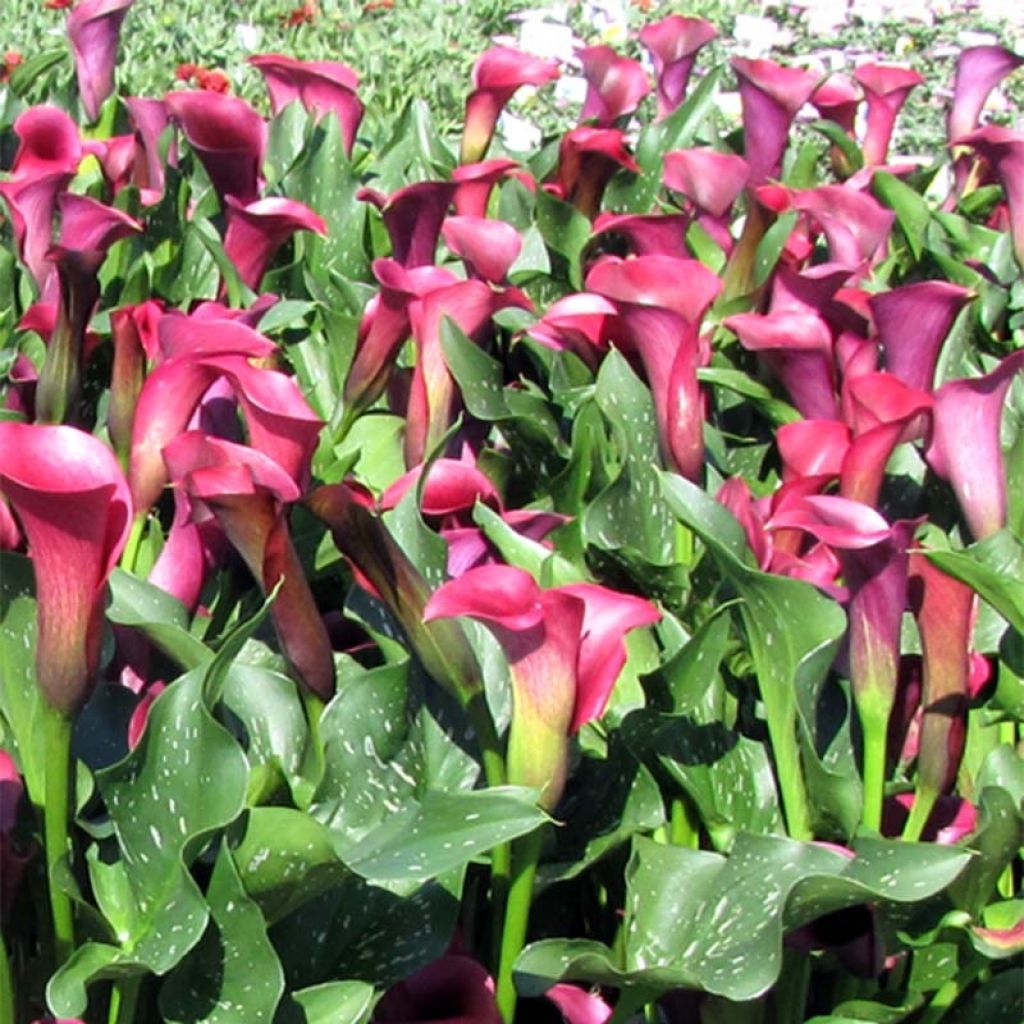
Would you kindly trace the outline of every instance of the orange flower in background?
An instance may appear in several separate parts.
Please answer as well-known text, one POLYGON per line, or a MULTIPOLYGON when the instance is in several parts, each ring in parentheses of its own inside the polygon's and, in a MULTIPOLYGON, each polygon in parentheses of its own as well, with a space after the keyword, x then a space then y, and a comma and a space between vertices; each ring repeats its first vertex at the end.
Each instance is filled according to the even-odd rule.
POLYGON ((180 81, 187 82, 191 82, 201 70, 199 66, 192 63, 183 63, 178 65, 175 72, 175 78, 180 81))
POLYGON ((17 51, 11 50, 4 53, 2 63, 0 66, 0 83, 7 81, 14 69, 23 63, 23 56, 17 51))
POLYGON ((394 8, 394 0, 368 0, 363 7, 364 13, 372 13, 377 11, 390 10, 394 8))
POLYGON ((44 7, 51 10, 60 10, 70 8, 74 6, 75 0, 45 0, 44 7))
POLYGON ((281 20, 284 26, 289 27, 296 27, 305 24, 311 24, 315 21, 319 14, 319 10, 317 4, 312 0, 307 0, 302 6, 294 8, 291 12, 283 16, 281 20))
POLYGON ((219 70, 202 69, 197 70, 196 79, 199 88, 208 91, 226 94, 231 91, 231 82, 225 73, 219 70))

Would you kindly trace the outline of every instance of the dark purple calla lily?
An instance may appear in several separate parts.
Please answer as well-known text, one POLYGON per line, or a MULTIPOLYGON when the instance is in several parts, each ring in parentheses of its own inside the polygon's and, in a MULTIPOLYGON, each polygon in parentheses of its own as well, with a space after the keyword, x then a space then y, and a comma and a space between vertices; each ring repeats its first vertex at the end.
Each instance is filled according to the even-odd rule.
POLYGON ((235 265, 241 279, 247 286, 255 290, 278 249, 297 231, 304 230, 323 235, 327 234, 327 225, 321 217, 304 204, 288 198, 270 197, 244 204, 231 195, 225 199, 227 228, 224 241, 225 252, 235 265))
POLYGON ((983 45, 963 50, 958 58, 953 87, 953 97, 947 120, 948 139, 955 140, 975 130, 979 125, 981 112, 990 93, 1009 74, 1024 63, 1023 57, 999 45, 983 45))
POLYGON ((791 124, 797 112, 810 98, 817 84, 816 75, 800 69, 783 67, 770 60, 733 58, 732 66, 737 75, 743 111, 745 158, 748 163, 751 183, 757 186, 769 178, 778 176, 782 157, 788 143, 791 124))
POLYGON ((231 195, 244 205, 254 201, 260 196, 260 175, 267 142, 267 127, 263 118, 245 101, 236 97, 203 90, 170 92, 163 101, 172 118, 179 124, 186 139, 202 163, 215 190, 223 203, 227 195, 231 195))
POLYGON ((599 127, 612 127, 619 118, 627 116, 635 111, 644 97, 650 92, 651 86, 643 67, 638 61, 620 55, 609 46, 595 45, 576 51, 588 86, 580 116, 581 124, 592 120, 599 127))
POLYGON ((374 1020, 382 1024, 439 1024, 501 1024, 502 1019, 496 1003, 494 982, 484 967, 470 958, 460 954, 448 953, 424 967, 410 977, 391 986, 384 994, 374 1010, 374 1020))
POLYGON ((38 608, 37 681, 49 704, 69 716, 86 700, 99 664, 105 583, 126 542, 133 514, 128 486, 112 451, 93 436, 71 427, 31 425, 0 420, 0 490, 13 509, 28 542, 35 573, 38 608))
POLYGON ((1024 269, 1024 135, 1006 128, 989 125, 952 140, 951 145, 971 147, 986 160, 1003 187, 1009 212, 1010 230, 1018 265, 1024 269))
POLYGON ((121 25, 134 0, 84 0, 70 11, 67 22, 67 30, 74 57, 80 100, 89 122, 97 121, 102 103, 112 94, 114 87, 114 76, 121 25))
POLYGON ((949 381, 937 390, 934 396, 933 431, 926 453, 927 460, 938 475, 949 481, 957 496, 960 506, 975 539, 980 540, 1001 529, 1006 524, 1006 474, 1000 440, 1000 425, 1006 393, 1015 375, 1024 369, 1024 350, 1018 350, 1002 360, 997 368, 981 377, 949 381))
POLYGON ((612 257, 598 262, 587 276, 587 288, 610 300, 617 308, 620 325, 615 338, 627 355, 640 363, 652 391, 664 457, 669 465, 691 480, 699 480, 703 470, 703 410, 696 370, 703 360, 699 338, 699 323, 721 289, 721 280, 700 262, 663 256, 644 256, 624 261, 612 257))
POLYGON ((452 252, 463 260, 470 275, 497 285, 505 281, 509 270, 521 252, 523 241, 518 231, 510 224, 504 221, 467 216, 450 216, 443 222, 442 231, 445 243, 452 252))
POLYGON ((270 96, 273 113, 277 115, 288 104, 297 100, 317 119, 332 112, 337 116, 346 153, 351 153, 363 114, 363 105, 357 95, 359 75, 345 63, 333 61, 304 61, 281 54, 260 54, 248 58, 248 62, 259 70, 263 76, 270 96))
POLYGON ((606 128, 579 127, 564 134, 559 149, 559 160, 557 174, 557 189, 561 197, 591 219, 597 216, 605 188, 615 173, 622 167, 638 174, 639 167, 627 148, 624 134, 616 129, 606 128))
POLYGON ((409 268, 434 264, 437 244, 443 222, 458 186, 450 181, 428 181, 409 185, 387 197, 370 188, 360 189, 356 198, 372 203, 380 210, 392 244, 392 257, 398 263, 409 268))
POLYGON ((163 449, 169 477, 183 487, 193 502, 211 511, 234 548, 238 551, 266 596, 277 586, 278 590, 269 613, 285 655, 300 681, 321 699, 328 700, 334 691, 334 669, 329 639, 293 545, 284 513, 284 505, 298 499, 300 492, 290 474, 269 457, 256 450, 195 431, 181 434, 163 449))
POLYGON ((935 369, 941 348, 960 312, 975 296, 970 290, 946 281, 923 281, 882 291, 870 296, 868 302, 885 358, 886 369, 912 388, 929 391, 932 387, 935 369))
POLYGON ((18 890, 22 876, 31 856, 31 850, 19 850, 13 835, 25 789, 24 783, 11 756, 5 750, 0 750, 0 910, 6 919, 13 900, 18 890))
POLYGON ((569 737, 603 713, 626 658, 625 632, 658 621, 660 614, 648 601, 585 582, 543 591, 526 571, 512 566, 493 565, 473 569, 437 589, 425 608, 424 621, 470 615, 487 626, 501 643, 509 663, 513 693, 513 706, 508 745, 508 776, 510 783, 541 788, 540 804, 547 809, 555 807, 562 793, 568 768, 569 737))
POLYGON ((639 32, 639 38, 650 54, 656 77, 657 105, 657 121, 665 118, 681 104, 685 96, 694 62, 699 50, 719 34, 714 26, 704 19, 673 14, 659 21, 647 25, 639 32))
POLYGON ((474 88, 467 99, 460 155, 460 164, 474 163, 483 159, 490 144, 500 114, 515 92, 524 85, 540 86, 559 77, 558 63, 536 57, 508 47, 493 47, 485 52, 475 63, 472 74, 474 88))
POLYGON ((912 90, 924 81, 919 73, 907 67, 869 63, 858 66, 854 72, 854 77, 864 91, 867 110, 867 122, 862 148, 866 165, 870 167, 884 164, 896 119, 912 90))

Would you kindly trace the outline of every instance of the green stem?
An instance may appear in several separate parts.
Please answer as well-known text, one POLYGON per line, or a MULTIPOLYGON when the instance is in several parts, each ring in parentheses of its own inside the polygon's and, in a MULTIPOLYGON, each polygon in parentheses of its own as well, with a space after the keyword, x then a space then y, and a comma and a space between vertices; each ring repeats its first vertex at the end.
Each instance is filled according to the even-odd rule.
POLYGON ((700 829, 700 823, 688 798, 684 796, 672 800, 670 814, 671 844, 695 849, 699 849, 700 829))
POLYGON ((118 980, 113 986, 108 1014, 108 1024, 134 1024, 142 978, 141 974, 118 980))
POLYGON ((928 789, 918 788, 901 838, 906 842, 915 842, 919 840, 938 797, 938 792, 928 789))
POLYGON ((54 948, 55 966, 59 968, 67 960, 74 948, 73 910, 70 898, 55 882, 55 873, 57 866, 69 851, 69 822, 72 769, 70 750, 72 723, 70 718, 53 709, 47 709, 44 727, 47 753, 44 818, 44 833, 49 897, 54 934, 54 948))
POLYGON ((129 536, 118 565, 127 572, 133 572, 136 564, 139 549, 147 521, 147 513, 142 512, 133 521, 129 536))
POLYGON ((10 965, 9 956, 3 937, 2 930, 0 930, 0 1024, 15 1024, 15 1001, 13 977, 10 965))
POLYGON ((497 986, 497 1005, 505 1024, 514 1024, 517 996, 512 973, 513 966, 525 944, 533 893, 533 886, 542 843, 542 835, 540 828, 516 841, 513 860, 513 870, 509 889, 502 937, 497 986))
POLYGON ((863 779, 864 791, 862 821, 863 826, 880 834, 885 785, 886 765, 887 721, 878 721, 862 714, 861 719, 863 738, 863 779))
POLYGON ((938 1024, 964 992, 987 967, 986 961, 980 957, 969 963, 952 979, 943 984, 934 995, 918 1020, 918 1024, 938 1024))
POLYGON ((775 1010, 774 1020, 779 1024, 801 1024, 806 1018, 805 1012, 811 977, 811 960, 806 954, 795 950, 784 951, 783 968, 773 995, 775 1010))
POLYGON ((625 989, 620 991, 620 995, 608 1024, 623 1024, 650 1002, 652 998, 651 993, 643 989, 625 989))
POLYGON ((796 733, 796 713, 789 701, 781 701, 782 707, 773 707, 774 700, 766 699, 766 719, 776 767, 776 776, 788 833, 791 838, 801 841, 810 841, 813 837, 810 813, 796 733))

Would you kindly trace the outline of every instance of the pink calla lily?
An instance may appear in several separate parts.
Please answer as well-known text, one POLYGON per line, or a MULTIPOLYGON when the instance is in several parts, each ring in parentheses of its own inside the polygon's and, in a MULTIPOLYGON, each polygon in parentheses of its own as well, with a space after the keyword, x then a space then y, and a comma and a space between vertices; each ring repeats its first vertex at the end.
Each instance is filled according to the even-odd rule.
MULTIPOLYGON (((431 463, 422 491, 421 511, 428 516, 444 516, 453 512, 471 509, 477 500, 490 504, 501 504, 498 492, 489 478, 471 463, 454 459, 440 458, 431 463)), ((409 490, 417 485, 423 470, 423 466, 417 466, 406 473, 385 490, 378 503, 382 509, 394 508, 409 490)))
POLYGON ((640 42, 649 50, 656 77, 657 105, 657 120, 664 119, 678 107, 684 99, 695 59, 699 50, 719 34, 714 26, 704 19, 673 14, 659 21, 646 25, 639 33, 640 42))
POLYGON ((0 183, 0 194, 6 203, 12 226, 20 260, 28 269, 36 284, 39 294, 43 294, 53 269, 51 261, 47 257, 52 244, 53 222, 59 196, 64 193, 73 177, 73 171, 57 171, 37 174, 29 174, 0 183))
POLYGON ((624 637, 629 630, 656 622, 661 615, 648 601, 585 582, 543 591, 526 571, 512 566, 493 565, 473 569, 437 589, 425 608, 424 621, 470 615, 487 626, 501 643, 509 663, 513 692, 513 707, 508 746, 509 782, 541 788, 541 806, 552 809, 561 797, 568 768, 569 737, 604 712, 616 680, 626 660, 624 637))
POLYGON ((666 186, 685 195, 700 210, 718 218, 726 217, 748 181, 750 171, 747 162, 739 156, 702 148, 698 149, 676 150, 665 154, 663 180, 666 186))
POLYGON ((505 221, 466 216, 450 216, 443 222, 442 231, 445 243, 449 249, 463 260, 470 275, 494 284, 500 284, 505 281, 509 270, 521 252, 523 241, 518 231, 510 224, 505 221))
POLYGON ((516 161, 502 158, 461 165, 452 170, 451 180, 457 184, 453 200, 456 215, 463 216, 485 217, 490 196, 497 183, 510 176, 529 177, 516 161))
MULTIPOLYGON (((169 112, 163 100, 138 97, 132 97, 124 99, 134 130, 135 150, 130 181, 140 189, 140 198, 144 205, 151 205, 159 201, 163 194, 165 181, 165 167, 160 148, 161 137, 170 124, 169 112)), ((172 141, 167 153, 167 162, 171 167, 177 164, 176 142, 172 141)))
POLYGON ((492 47, 477 59, 472 72, 473 90, 467 99, 460 155, 460 164, 474 163, 483 159, 491 142, 499 116, 516 91, 524 85, 540 86, 559 77, 558 65, 553 61, 545 60, 508 47, 492 47))
POLYGON ((112 94, 114 87, 114 75, 121 25, 134 0, 84 0, 72 9, 68 16, 67 29, 74 57, 80 100, 90 123, 96 121, 103 102, 112 94))
POLYGON ((938 475, 949 481, 954 490, 973 537, 980 540, 1001 529, 1006 524, 1006 474, 1000 440, 1000 424, 1006 394, 1015 375, 1024 370, 1024 350, 1018 350, 1003 359, 993 371, 981 377, 948 381, 934 394, 933 431, 926 453, 927 460, 938 475))
POLYGON ((48 702, 63 714, 72 714, 87 698, 99 664, 103 617, 103 598, 107 579, 126 543, 132 519, 132 506, 128 486, 112 451, 92 436, 72 427, 31 425, 0 420, 0 489, 13 509, 26 536, 35 572, 38 609, 37 680, 48 702))
POLYGON ((259 198, 261 169, 267 142, 267 126, 263 118, 245 101, 236 97, 202 90, 169 92, 163 101, 204 167, 222 203, 227 195, 233 195, 240 203, 247 204, 259 198))
POLYGON ((297 231, 304 230, 326 236, 327 226, 321 217, 304 204, 288 198, 270 197, 244 204, 232 196, 226 196, 227 228, 224 241, 225 252, 235 265, 242 281, 255 291, 277 250, 297 231))
POLYGON ((580 115, 580 123, 593 121, 600 127, 612 127, 618 119, 633 113, 651 89, 646 72, 638 61, 619 55, 610 46, 596 45, 581 49, 577 52, 588 87, 580 115))
POLYGON ((853 135, 856 116, 861 100, 861 95, 850 80, 843 75, 833 74, 814 91, 810 101, 822 118, 833 122, 849 134, 853 135))
POLYGON ((598 214, 605 188, 615 173, 622 168, 638 173, 639 167, 627 148, 624 134, 619 129, 580 127, 565 133, 560 144, 557 177, 557 186, 562 198, 573 205, 592 220, 598 214))
POLYGON ((443 1021, 447 1024, 501 1024, 502 1019, 496 1003, 494 982, 484 967, 469 957, 461 954, 447 953, 407 978, 391 986, 376 1005, 373 1019, 381 1024, 414 1024, 443 1021))
POLYGON ((259 70, 265 81, 274 115, 279 114, 288 104, 297 100, 317 119, 329 113, 336 114, 346 152, 351 153, 363 114, 363 105, 357 95, 359 75, 345 63, 333 61, 304 61, 281 54, 262 54, 249 57, 248 62, 259 70))
POLYGON ((397 263, 409 268, 434 264, 437 244, 443 222, 458 186, 452 181, 427 181, 407 186, 386 197, 372 189, 366 188, 357 193, 357 198, 370 202, 379 209, 392 244, 392 257, 397 263))
POLYGON ((606 212, 598 216, 593 225, 594 236, 609 235, 617 236, 625 241, 631 253, 637 255, 663 255, 683 259, 688 258, 690 254, 686 242, 686 232, 691 218, 684 214, 618 214, 606 212))
POLYGON ((567 295, 553 302, 541 318, 527 332, 530 337, 553 350, 570 350, 590 367, 595 368, 602 355, 608 350, 619 307, 601 295, 586 292, 567 295))
POLYGON ((956 140, 978 128, 982 110, 989 95, 1004 78, 1024 63, 1024 57, 998 45, 983 45, 963 50, 958 58, 953 88, 953 97, 947 120, 947 133, 950 140, 956 140))
POLYGON ((82 142, 77 123, 64 111, 53 105, 37 105, 26 110, 15 119, 13 129, 20 142, 11 169, 13 179, 31 177, 54 172, 76 172, 83 157, 92 147, 82 142))
POLYGON ((864 91, 867 110, 867 124, 862 149, 866 165, 870 167, 884 164, 896 119, 912 90, 924 81, 919 73, 907 67, 868 63, 860 65, 854 72, 854 77, 864 91))

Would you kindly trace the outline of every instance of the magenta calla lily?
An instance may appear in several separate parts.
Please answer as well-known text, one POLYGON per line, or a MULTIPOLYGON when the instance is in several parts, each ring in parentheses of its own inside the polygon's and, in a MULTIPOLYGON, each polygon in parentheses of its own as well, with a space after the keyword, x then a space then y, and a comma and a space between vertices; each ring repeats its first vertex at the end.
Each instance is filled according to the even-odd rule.
POLYGON ((640 41, 649 51, 656 76, 657 120, 665 118, 681 104, 685 96, 693 66, 699 50, 719 34, 714 26, 704 19, 673 14, 659 21, 645 25, 639 34, 640 41))
POLYGON ((947 120, 947 132, 949 140, 956 140, 973 131, 979 126, 980 116, 988 96, 1004 78, 1024 63, 1024 57, 998 45, 992 44, 963 49, 958 58, 953 88, 953 97, 947 120))
MULTIPOLYGON (((134 127, 135 151, 132 167, 131 182, 138 186, 143 204, 148 205, 158 202, 164 191, 165 167, 160 150, 161 137, 170 124, 169 112, 163 100, 138 97, 131 97, 124 100, 134 127)), ((172 142, 167 159, 168 165, 175 166, 177 160, 176 145, 172 142)))
POLYGON ((560 144, 557 177, 557 186, 562 198, 573 205, 591 220, 598 215, 605 188, 614 174, 622 167, 638 174, 639 166, 627 148, 624 133, 614 128, 596 128, 583 126, 564 134, 560 144))
POLYGON ((78 126, 72 118, 59 107, 45 104, 32 107, 20 114, 14 121, 13 129, 20 142, 11 169, 13 179, 29 177, 55 172, 76 172, 83 157, 93 147, 82 142, 78 126))
POLYGON ((74 57, 80 98, 84 110, 90 122, 96 121, 103 102, 112 94, 114 87, 114 73, 121 25, 134 0, 84 0, 72 9, 68 16, 67 29, 74 57))
POLYGON ((530 181, 528 173, 522 170, 516 161, 502 158, 460 165, 452 171, 451 180, 457 184, 453 202, 456 214, 462 216, 485 217, 490 196, 496 184, 510 176, 526 177, 530 181))
POLYGON ((158 353, 157 322, 163 313, 163 305, 154 299, 137 305, 124 307, 111 312, 111 330, 114 352, 107 423, 111 441, 123 465, 127 465, 130 452, 132 424, 135 407, 146 374, 146 362, 154 359, 158 353))
POLYGON ((52 263, 47 257, 52 244, 53 220, 59 196, 64 193, 73 177, 73 172, 57 170, 45 173, 29 174, 0 183, 0 194, 6 203, 12 226, 20 260, 28 269, 36 284, 39 294, 43 294, 52 271, 52 263))
POLYGON ((618 307, 606 297, 587 292, 568 295, 551 303, 544 315, 527 332, 529 336, 544 345, 557 351, 570 350, 590 367, 595 368, 601 357, 608 349, 617 317, 618 307))
POLYGON ((854 72, 854 77, 864 91, 867 110, 866 130, 862 148, 866 165, 870 167, 884 164, 896 119, 912 90, 923 82, 922 76, 917 72, 905 67, 868 63, 859 66, 854 72))
POLYGON ((226 196, 227 228, 224 241, 225 252, 235 265, 242 281, 249 287, 256 290, 266 270, 277 251, 296 231, 305 230, 326 236, 328 226, 320 216, 304 204, 288 198, 270 197, 243 204, 233 196, 226 196))
POLYGON ((832 121, 852 136, 858 107, 861 101, 861 95, 851 81, 843 75, 833 74, 815 90, 811 97, 811 102, 822 118, 832 121))
POLYGON ((346 152, 351 153, 363 114, 363 105, 357 95, 359 75, 345 63, 333 61, 304 61, 281 54, 262 54, 249 57, 249 63, 258 69, 264 77, 274 115, 279 114, 288 104, 297 100, 317 119, 329 113, 336 114, 346 152))
POLYGON ((442 224, 442 234, 449 249, 463 260, 470 275, 494 284, 500 284, 505 281, 509 270, 522 251, 523 238, 512 225, 504 221, 467 216, 449 216, 442 224))
POLYGON ((398 263, 409 268, 434 264, 438 239, 450 204, 458 186, 452 181, 429 181, 412 184, 386 197, 372 189, 366 188, 357 193, 357 198, 370 202, 380 210, 392 244, 392 257, 398 263))
POLYGON ((464 954, 448 953, 424 967, 411 976, 391 986, 376 1005, 373 1019, 381 1024, 414 1024, 443 1021, 447 1024, 501 1024, 502 1019, 496 1003, 494 982, 483 966, 464 954))
POLYGON ((750 174, 748 163, 742 157, 709 149, 674 150, 666 154, 664 162, 663 181, 666 186, 685 195, 700 210, 720 219, 727 216, 736 200, 746 185, 750 174))
POLYGON ((744 155, 749 167, 751 183, 755 185, 778 175, 782 157, 787 145, 790 127, 797 112, 810 98, 817 84, 816 75, 800 69, 784 67, 770 60, 733 58, 732 66, 737 75, 742 104, 745 147, 744 155))
POLYGON ((689 258, 690 253, 686 243, 686 233, 691 218, 685 214, 618 214, 606 212, 599 215, 593 223, 593 236, 613 235, 625 241, 628 251, 636 255, 664 255, 682 259, 689 258))
MULTIPOLYGON (((487 504, 500 504, 499 494, 491 480, 471 463, 455 459, 439 458, 430 465, 426 480, 422 486, 421 512, 428 516, 444 516, 454 512, 471 509, 478 499, 487 504)), ((417 466, 400 477, 382 494, 379 503, 382 509, 392 508, 398 504, 409 490, 417 485, 423 470, 423 466, 417 466)))
POLYGON ((260 197, 260 175, 267 142, 267 126, 263 118, 245 101, 236 97, 202 90, 171 92, 165 96, 164 102, 171 116, 179 125, 189 144, 203 165, 222 203, 227 195, 231 195, 245 205, 260 197))
POLYGON ((1006 393, 1015 375, 1024 370, 1024 350, 1018 350, 1003 359, 993 371, 981 377, 948 381, 934 394, 933 431, 926 453, 927 460, 938 475, 949 481, 956 494, 962 511, 974 537, 980 540, 1001 529, 1006 524, 1006 474, 1000 440, 1000 425, 1006 393))
POLYGON ((474 89, 467 99, 460 155, 460 164, 474 163, 483 159, 491 142, 498 119, 505 106, 519 88, 525 85, 540 86, 559 77, 560 72, 557 63, 530 55, 509 47, 493 47, 484 53, 474 64, 472 75, 474 89))
POLYGON ((648 601, 585 583, 542 590, 526 571, 512 566, 493 565, 472 569, 438 589, 427 604, 423 621, 468 615, 480 621, 494 633, 508 658, 513 690, 513 706, 508 745, 508 781, 541 789, 540 804, 548 809, 555 807, 562 793, 568 768, 569 737, 604 712, 616 680, 626 660, 624 637, 629 630, 656 622, 661 615, 648 601))
POLYGON ((581 49, 577 52, 588 87, 580 115, 580 122, 594 121, 599 127, 612 127, 618 119, 633 113, 650 90, 651 86, 643 67, 638 61, 620 55, 609 46, 597 45, 581 49))
POLYGON ((99 665, 104 593, 107 579, 126 542, 132 519, 132 506, 128 486, 112 451, 96 438, 72 427, 31 425, 0 420, 0 489, 13 509, 26 536, 35 572, 38 607, 37 680, 48 702, 63 714, 70 715, 87 699, 99 665))

